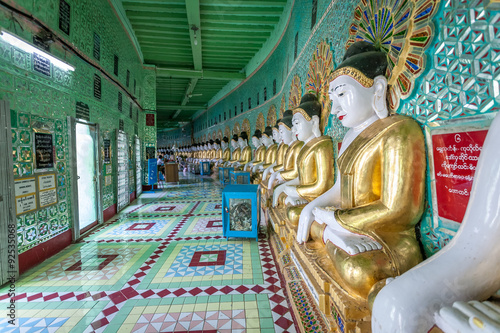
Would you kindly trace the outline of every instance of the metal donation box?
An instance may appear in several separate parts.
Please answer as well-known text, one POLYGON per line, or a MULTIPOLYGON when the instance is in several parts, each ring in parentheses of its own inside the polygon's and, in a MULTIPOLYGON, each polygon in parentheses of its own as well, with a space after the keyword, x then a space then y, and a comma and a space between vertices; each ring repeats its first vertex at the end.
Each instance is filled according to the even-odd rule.
POLYGON ((260 192, 257 185, 229 185, 224 188, 222 195, 223 225, 223 236, 227 238, 230 237, 241 237, 254 238, 258 241, 258 231, 260 216, 260 192))
POLYGON ((231 171, 230 174, 230 184, 250 184, 250 172, 242 171, 231 171))
POLYGON ((235 170, 234 169, 233 167, 219 167, 219 179, 222 184, 228 184, 230 181, 230 172, 235 170))
POLYGON ((203 161, 205 162, 201 162, 201 170, 200 174, 203 175, 210 175, 210 162, 208 161, 203 161))

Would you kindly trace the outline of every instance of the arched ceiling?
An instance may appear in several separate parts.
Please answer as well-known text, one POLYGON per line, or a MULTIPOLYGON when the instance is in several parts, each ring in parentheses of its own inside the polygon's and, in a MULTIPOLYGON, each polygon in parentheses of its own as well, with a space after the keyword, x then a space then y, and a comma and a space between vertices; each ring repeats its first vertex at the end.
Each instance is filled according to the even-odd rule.
POLYGON ((208 101, 224 87, 230 80, 245 80, 244 68, 261 48, 275 30, 288 0, 122 0, 123 7, 134 31, 144 57, 144 63, 157 66, 157 90, 156 94, 157 104, 158 129, 177 127, 179 122, 190 121, 193 115, 200 110, 206 109, 208 101))

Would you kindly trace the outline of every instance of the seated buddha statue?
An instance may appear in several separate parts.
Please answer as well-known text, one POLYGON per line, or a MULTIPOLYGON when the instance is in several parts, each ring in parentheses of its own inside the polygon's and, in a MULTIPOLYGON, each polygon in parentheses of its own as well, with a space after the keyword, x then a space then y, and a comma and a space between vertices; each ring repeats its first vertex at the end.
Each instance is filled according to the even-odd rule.
MULTIPOLYGON (((293 123, 291 128, 292 136, 292 140, 285 154, 283 164, 283 168, 277 172, 273 173, 270 178, 268 184, 268 189, 274 191, 275 187, 278 188, 286 181, 294 179, 298 177, 297 162, 297 158, 300 151, 304 144, 303 141, 298 140, 293 123)), ((273 192, 273 207, 275 207, 277 203, 277 199, 279 195, 274 196, 273 192)), ((279 190, 280 194, 284 192, 279 190)), ((293 118, 293 112, 292 114, 292 120, 293 118)))
POLYGON ((262 135, 261 130, 257 129, 252 137, 252 144, 255 148, 254 158, 245 165, 244 168, 245 171, 250 171, 254 165, 262 162, 264 158, 265 151, 265 147, 262 142, 261 139, 262 139, 262 135))
POLYGON ((264 173, 267 178, 267 176, 274 166, 277 166, 278 158, 281 165, 284 153, 284 146, 282 143, 281 136, 279 128, 279 119, 272 129, 272 138, 274 143, 268 148, 269 155, 266 153, 265 163, 259 167, 259 171, 261 171, 262 175, 261 179, 264 179, 264 173), (278 149, 281 147, 281 150, 278 149))
POLYGON ((228 166, 233 166, 233 164, 239 161, 241 157, 241 148, 239 147, 238 140, 238 135, 234 134, 231 141, 231 145, 233 149, 232 153, 231 154, 231 158, 227 163, 228 166))
POLYGON ((282 119, 278 120, 278 123, 280 135, 280 142, 277 153, 276 164, 264 172, 263 177, 263 186, 267 189, 272 189, 272 184, 276 179, 278 173, 284 170, 284 166, 289 146, 292 142, 296 141, 296 137, 297 136, 293 135, 292 128, 293 128, 292 121, 293 114, 291 110, 286 110, 283 115, 282 119))
POLYGON ((306 245, 311 249, 325 248, 332 266, 325 271, 350 295, 361 300, 367 300, 373 286, 378 282, 387 278, 399 275, 419 263, 422 259, 414 228, 423 213, 426 163, 424 137, 418 123, 411 118, 399 115, 388 116, 386 101, 387 81, 385 75, 387 64, 386 55, 367 42, 356 42, 347 50, 343 61, 334 72, 329 87, 329 93, 332 104, 331 113, 337 117, 343 125, 349 129, 345 136, 339 153, 336 183, 331 189, 310 202, 301 212, 297 234, 297 242, 302 243, 312 240, 306 245))
POLYGON ((237 170, 241 171, 246 164, 252 160, 252 151, 250 147, 249 145, 248 147, 248 137, 246 132, 242 132, 239 136, 238 139, 238 143, 241 150, 241 156, 240 160, 235 163, 234 164, 235 170, 237 170))
POLYGON ((221 142, 220 139, 216 139, 214 142, 213 146, 213 150, 216 152, 213 154, 212 161, 213 163, 217 163, 222 157, 222 150, 220 146, 221 142))
POLYGON ((219 160, 219 164, 223 164, 231 159, 231 152, 229 147, 228 146, 228 138, 226 137, 224 137, 221 142, 221 146, 222 154, 220 159, 219 160))
POLYGON ((286 154, 290 144, 293 140, 292 127, 292 116, 291 109, 284 112, 284 117, 278 121, 280 143, 278 147, 276 160, 275 165, 272 165, 264 171, 261 184, 267 191, 269 188, 269 182, 274 175, 274 179, 276 179, 275 173, 276 174, 284 169, 284 165, 286 154), (290 116, 286 116, 287 112, 289 112, 290 116))
POLYGON ((279 140, 279 132, 277 126, 274 130, 271 126, 267 126, 262 137, 262 141, 266 148, 265 156, 264 160, 260 163, 255 165, 252 169, 252 181, 256 184, 260 184, 262 173, 265 169, 274 163, 276 159, 277 145, 274 141, 275 138, 279 140))
MULTIPOLYGON (((261 141, 265 148, 263 157, 260 163, 254 164, 252 171, 254 173, 258 171, 262 171, 265 164, 271 165, 274 161, 276 156, 277 144, 274 143, 274 139, 276 136, 272 127, 267 126, 262 136, 261 141)), ((277 130, 276 129, 276 133, 279 134, 277 130)))
POLYGON ((273 195, 278 197, 283 191, 286 195, 287 215, 288 222, 292 228, 296 228, 298 224, 300 212, 305 205, 319 196, 328 190, 333 186, 333 144, 330 136, 322 136, 319 128, 321 112, 321 105, 313 94, 305 94, 302 98, 299 106, 292 110, 293 114, 292 123, 298 140, 305 142, 297 157, 296 163, 297 177, 279 186, 275 191, 273 195))
POLYGON ((216 147, 214 140, 210 140, 208 146, 208 152, 207 157, 208 161, 212 162, 213 159, 215 159, 217 150, 216 147))

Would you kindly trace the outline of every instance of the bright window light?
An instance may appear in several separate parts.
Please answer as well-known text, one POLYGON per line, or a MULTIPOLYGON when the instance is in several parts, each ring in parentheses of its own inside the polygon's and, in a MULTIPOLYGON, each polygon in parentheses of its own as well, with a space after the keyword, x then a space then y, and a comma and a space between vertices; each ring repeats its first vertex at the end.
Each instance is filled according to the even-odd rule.
POLYGON ((16 47, 26 52, 31 53, 36 53, 48 59, 56 66, 63 70, 70 71, 74 71, 74 67, 37 48, 21 39, 20 38, 5 31, 1 31, 0 37, 7 43, 16 47))

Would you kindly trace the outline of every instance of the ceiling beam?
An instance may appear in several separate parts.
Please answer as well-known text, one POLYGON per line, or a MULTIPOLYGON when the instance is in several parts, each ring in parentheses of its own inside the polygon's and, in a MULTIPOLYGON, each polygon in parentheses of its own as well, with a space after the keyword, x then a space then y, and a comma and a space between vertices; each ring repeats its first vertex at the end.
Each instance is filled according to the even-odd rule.
POLYGON ((242 80, 246 79, 246 74, 242 73, 230 72, 223 72, 204 70, 187 70, 168 68, 157 67, 156 73, 158 78, 161 77, 191 78, 203 79, 222 80, 230 81, 231 80, 242 80))
POLYGON ((200 28, 201 24, 200 13, 200 4, 199 0, 186 0, 186 6, 188 22, 188 26, 190 35, 194 68, 196 70, 202 70, 202 36, 200 28), (192 27, 199 29, 197 30, 193 30, 192 27))
MULTIPOLYGON (((189 101, 198 81, 198 78, 193 78, 188 85, 185 92, 183 100, 181 104, 181 106, 186 106, 189 101)), ((172 118, 173 119, 175 119, 182 109, 177 110, 177 111, 172 118)))
POLYGON ((204 105, 184 105, 176 104, 178 105, 170 104, 162 104, 157 101, 157 111, 168 110, 179 110, 177 109, 186 110, 196 111, 201 110, 205 110, 208 108, 204 105))

